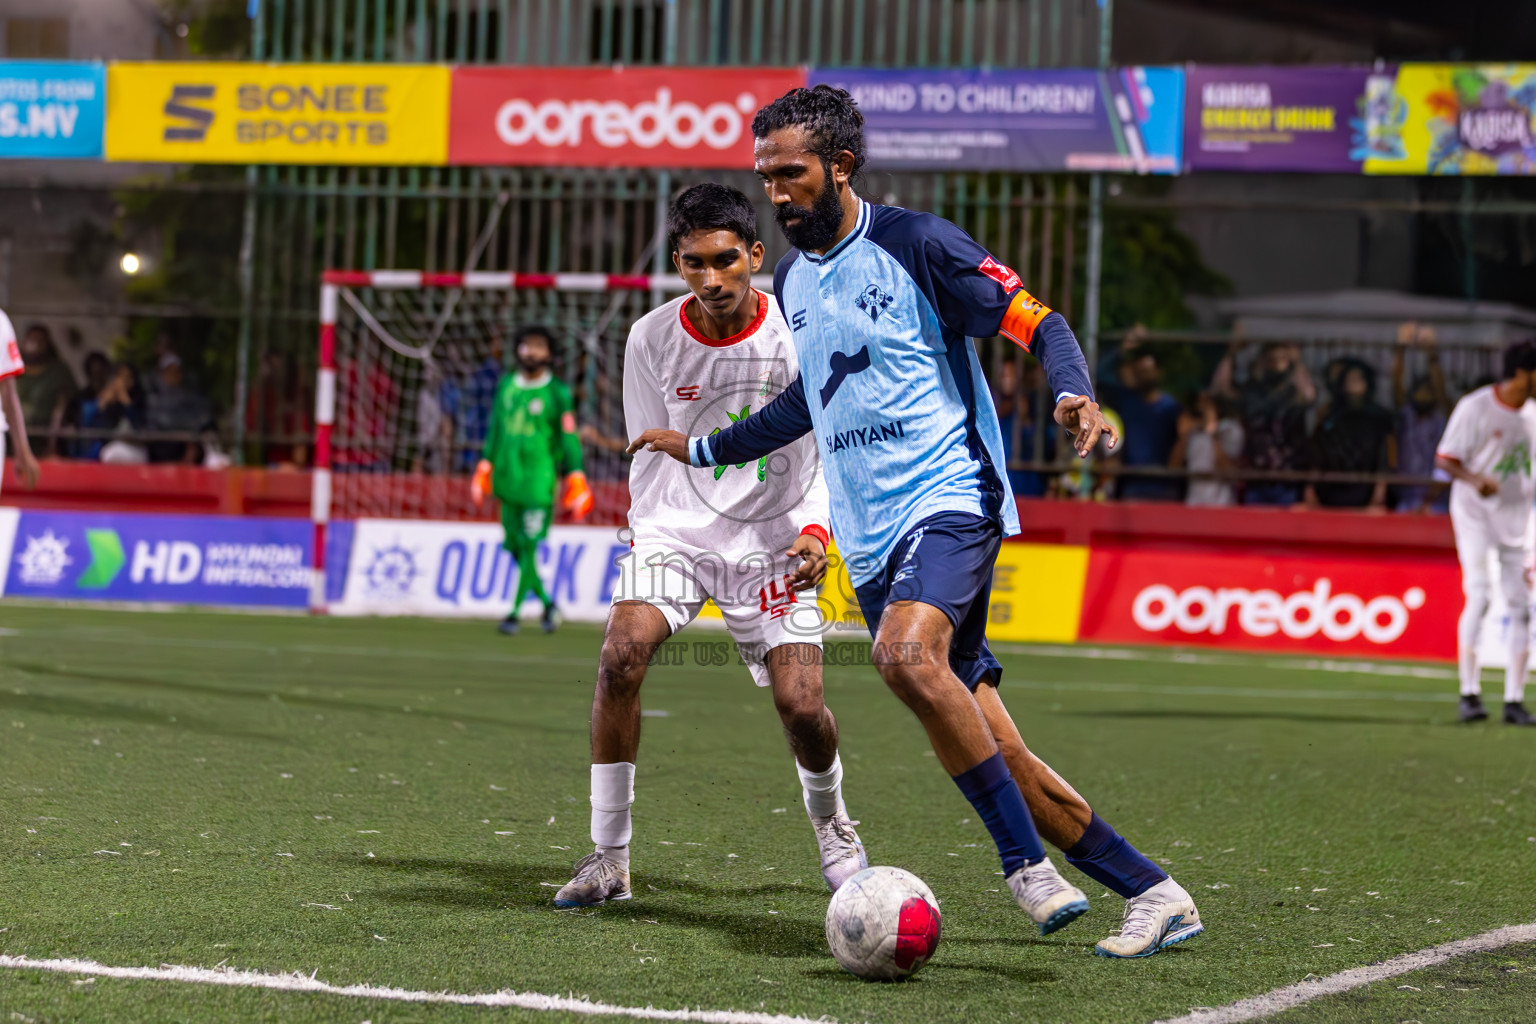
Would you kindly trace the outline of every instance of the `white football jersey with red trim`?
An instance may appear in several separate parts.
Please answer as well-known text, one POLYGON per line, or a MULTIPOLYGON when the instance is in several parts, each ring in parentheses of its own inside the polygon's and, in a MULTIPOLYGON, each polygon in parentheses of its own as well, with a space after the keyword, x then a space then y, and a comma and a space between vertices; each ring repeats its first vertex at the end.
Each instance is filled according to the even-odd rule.
MULTIPOLYGON (((19 343, 11 321, 4 312, 0 310, 0 380, 21 375, 25 370, 19 347, 19 343)), ((0 434, 8 429, 3 404, 0 404, 0 434)))
MULTIPOLYGON (((814 436, 808 434, 754 463, 695 469, 657 452, 637 451, 631 468, 629 521, 636 547, 673 548, 686 553, 716 552, 733 562, 758 552, 780 553, 807 526, 829 530, 827 494, 814 436)), ((791 331, 773 299, 757 292, 758 315, 739 335, 718 342, 703 337, 685 314, 692 294, 670 301, 638 320, 631 330, 625 352, 624 405, 627 431, 632 439, 649 428, 674 429, 687 436, 708 435, 765 406, 800 374, 791 331)))

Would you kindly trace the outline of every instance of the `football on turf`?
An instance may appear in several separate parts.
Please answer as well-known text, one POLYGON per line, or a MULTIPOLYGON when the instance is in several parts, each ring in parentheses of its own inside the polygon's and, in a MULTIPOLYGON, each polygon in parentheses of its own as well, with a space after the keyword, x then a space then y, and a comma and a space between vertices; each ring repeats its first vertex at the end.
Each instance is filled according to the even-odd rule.
POLYGON ((941 913, 932 892, 922 880, 900 868, 877 866, 859 871, 845 882, 832 897, 825 923, 826 936, 834 957, 848 971, 866 980, 897 980, 911 976, 927 962, 936 950, 941 932, 941 913))

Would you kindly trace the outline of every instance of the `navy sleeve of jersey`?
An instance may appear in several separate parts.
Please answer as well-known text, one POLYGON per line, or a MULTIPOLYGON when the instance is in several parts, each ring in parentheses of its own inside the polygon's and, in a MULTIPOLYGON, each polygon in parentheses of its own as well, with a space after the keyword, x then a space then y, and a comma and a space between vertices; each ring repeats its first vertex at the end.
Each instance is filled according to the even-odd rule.
POLYGON ((980 339, 1002 334, 1033 353, 1036 328, 1052 311, 1028 293, 1016 272, 999 262, 957 225, 934 215, 887 207, 876 208, 870 237, 899 261, 928 298, 944 327, 953 334, 980 339))
POLYGON ((1093 397, 1087 364, 1078 342, 1066 321, 1059 313, 1052 312, 1043 318, 1034 332, 1032 351, 1041 362, 1046 374, 1053 401, 1064 393, 1093 397))
POLYGON ((784 284, 789 270, 799 256, 799 250, 791 248, 776 264, 774 272, 774 294, 782 315, 788 320, 788 313, 784 306, 784 284))
POLYGON ((802 377, 798 376, 780 395, 764 407, 717 433, 695 439, 690 461, 697 465, 709 466, 739 464, 754 461, 793 442, 812 430, 812 422, 805 397, 802 377))

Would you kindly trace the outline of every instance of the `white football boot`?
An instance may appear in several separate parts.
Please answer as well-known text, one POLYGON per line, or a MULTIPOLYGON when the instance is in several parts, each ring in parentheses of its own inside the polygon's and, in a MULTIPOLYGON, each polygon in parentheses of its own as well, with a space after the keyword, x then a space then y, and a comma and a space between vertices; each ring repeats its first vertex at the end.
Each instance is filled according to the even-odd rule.
POLYGON ((574 866, 575 878, 558 890, 554 898, 555 905, 563 908, 597 906, 608 902, 628 900, 632 897, 628 867, 606 858, 601 851, 595 851, 581 859, 574 866))
POLYGON ((1138 958, 1150 956, 1170 946, 1198 936, 1205 930, 1191 896, 1170 877, 1140 895, 1127 901, 1120 932, 1101 941, 1095 947, 1096 955, 1113 958, 1138 958))
POLYGON ((1035 864, 1019 869, 1007 878, 1008 885, 1020 907, 1024 909, 1038 927, 1041 935, 1046 935, 1062 928, 1090 910, 1090 903, 1082 891, 1069 883, 1047 857, 1035 864))
POLYGON ((822 872, 830 891, 835 893, 848 878, 869 866, 868 859, 861 841, 854 827, 858 822, 851 820, 843 810, 826 817, 811 816, 820 852, 822 872))

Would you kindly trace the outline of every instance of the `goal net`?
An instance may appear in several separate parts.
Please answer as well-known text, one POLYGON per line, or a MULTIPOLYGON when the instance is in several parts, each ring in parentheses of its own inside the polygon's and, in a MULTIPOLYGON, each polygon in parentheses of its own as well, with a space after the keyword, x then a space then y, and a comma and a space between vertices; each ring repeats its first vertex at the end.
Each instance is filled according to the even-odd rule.
POLYGON ((677 276, 494 273, 438 274, 416 271, 332 271, 323 274, 316 409, 316 446, 312 504, 316 533, 314 606, 324 606, 326 525, 335 520, 375 519, 492 520, 497 513, 492 501, 477 509, 470 496, 470 480, 485 440, 498 379, 515 367, 514 334, 528 326, 546 327, 554 342, 554 373, 570 386, 582 435, 585 470, 596 499, 588 523, 611 526, 625 522, 628 502, 622 394, 624 340, 637 317, 686 288, 677 276))

